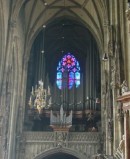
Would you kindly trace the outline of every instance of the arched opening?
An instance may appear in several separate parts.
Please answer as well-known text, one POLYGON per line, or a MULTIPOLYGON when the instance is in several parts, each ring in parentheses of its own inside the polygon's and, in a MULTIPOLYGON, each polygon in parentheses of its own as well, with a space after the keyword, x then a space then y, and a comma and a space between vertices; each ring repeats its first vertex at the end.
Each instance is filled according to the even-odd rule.
POLYGON ((43 152, 34 158, 35 159, 50 159, 54 158, 52 159, 56 158, 57 159, 57 158, 70 159, 84 159, 87 157, 81 153, 71 149, 60 147, 56 147, 58 148, 51 149, 43 152))
MULTIPOLYGON (((32 122, 31 130, 36 131, 53 131, 50 127, 50 111, 52 110, 56 112, 60 110, 61 103, 65 111, 73 111, 73 124, 70 131, 99 131, 98 124, 101 119, 100 111, 101 111, 100 99, 101 95, 100 85, 100 64, 99 51, 95 40, 93 36, 88 29, 81 24, 73 20, 62 18, 54 21, 43 27, 42 31, 40 32, 35 40, 31 50, 30 58, 28 68, 27 93, 27 106, 30 96, 31 98, 28 116, 32 122), (71 81, 69 84, 77 80, 74 87, 70 89, 66 87, 66 89, 59 89, 57 86, 57 70, 59 63, 59 61, 69 53, 71 53, 78 63, 79 67, 77 77, 72 75, 74 72, 70 75, 71 79, 67 77, 71 81), (33 96, 40 88, 42 92, 43 99, 40 98, 40 94, 33 96), (36 86, 41 79, 41 88, 36 86), (30 95, 31 90, 33 85, 33 88, 31 96, 30 95), (38 97, 39 99, 35 100, 33 99, 38 97), (41 105, 39 109, 40 103, 41 105)), ((78 67, 77 65, 75 69, 78 67)))
POLYGON ((45 159, 78 159, 78 158, 69 154, 58 152, 60 153, 58 153, 51 155, 47 155, 49 156, 42 158, 45 159))

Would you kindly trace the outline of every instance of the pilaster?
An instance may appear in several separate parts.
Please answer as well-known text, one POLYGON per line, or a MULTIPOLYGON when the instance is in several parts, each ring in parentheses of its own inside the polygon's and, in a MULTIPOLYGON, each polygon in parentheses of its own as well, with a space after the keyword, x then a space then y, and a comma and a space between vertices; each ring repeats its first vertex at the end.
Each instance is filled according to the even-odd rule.
POLYGON ((127 72, 126 77, 127 82, 128 80, 128 85, 130 88, 130 57, 129 53, 130 47, 130 6, 126 11, 126 32, 127 30, 126 34, 127 44, 126 42, 127 46, 126 44, 127 48, 127 49, 125 53, 125 62, 126 68, 125 72, 127 72))

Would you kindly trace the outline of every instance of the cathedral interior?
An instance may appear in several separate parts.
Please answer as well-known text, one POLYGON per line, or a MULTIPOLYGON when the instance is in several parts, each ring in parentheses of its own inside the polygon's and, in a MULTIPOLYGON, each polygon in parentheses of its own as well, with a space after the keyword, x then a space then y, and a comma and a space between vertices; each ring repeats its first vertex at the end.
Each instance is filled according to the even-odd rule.
POLYGON ((130 0, 62 0, 0 0, 0 95, 0 159, 85 159, 130 159, 130 77, 130 0))

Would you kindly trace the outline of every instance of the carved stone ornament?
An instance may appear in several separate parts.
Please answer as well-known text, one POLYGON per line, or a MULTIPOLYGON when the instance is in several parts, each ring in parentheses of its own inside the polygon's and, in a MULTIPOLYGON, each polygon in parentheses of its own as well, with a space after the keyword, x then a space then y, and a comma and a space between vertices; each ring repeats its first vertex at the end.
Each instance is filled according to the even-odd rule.
POLYGON ((57 146, 59 147, 66 146, 67 136, 67 132, 56 132, 56 136, 57 146))
POLYGON ((13 20, 11 21, 10 22, 10 27, 12 28, 16 28, 16 22, 17 21, 13 20))
POLYGON ((113 138, 113 133, 112 135, 113 129, 113 120, 112 119, 108 119, 108 138, 110 142, 111 142, 113 138))
POLYGON ((126 15, 128 20, 130 21, 130 9, 129 7, 127 11, 126 9, 126 15))
POLYGON ((125 79, 121 85, 121 90, 122 96, 126 91, 127 93, 129 89, 128 88, 127 81, 126 83, 125 79))
POLYGON ((114 48, 114 46, 113 43, 114 45, 113 40, 113 35, 112 37, 113 31, 113 27, 111 26, 109 26, 109 37, 108 48, 109 56, 113 56, 114 48))
POLYGON ((93 159, 106 159, 106 155, 102 154, 98 154, 94 156, 93 155, 93 159))

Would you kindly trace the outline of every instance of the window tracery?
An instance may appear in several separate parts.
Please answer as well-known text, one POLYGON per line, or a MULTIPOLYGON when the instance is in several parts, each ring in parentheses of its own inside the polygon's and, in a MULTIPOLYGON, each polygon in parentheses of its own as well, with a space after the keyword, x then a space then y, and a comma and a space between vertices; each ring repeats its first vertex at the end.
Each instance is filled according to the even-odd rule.
POLYGON ((74 56, 70 53, 69 53, 65 55, 64 55, 60 62, 58 64, 57 70, 56 83, 58 88, 61 89, 67 88, 70 89, 75 85, 77 89, 79 87, 80 83, 80 68, 79 63, 74 56))

